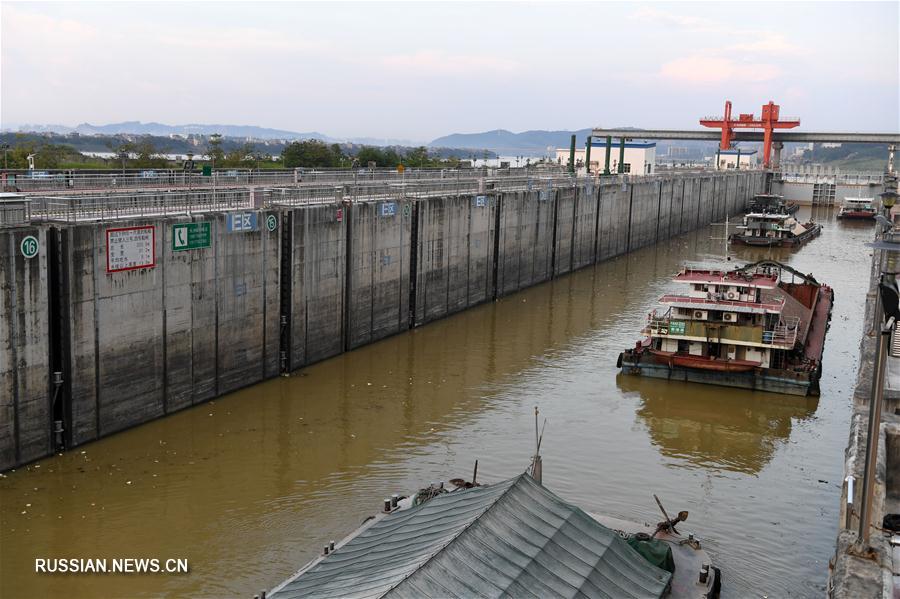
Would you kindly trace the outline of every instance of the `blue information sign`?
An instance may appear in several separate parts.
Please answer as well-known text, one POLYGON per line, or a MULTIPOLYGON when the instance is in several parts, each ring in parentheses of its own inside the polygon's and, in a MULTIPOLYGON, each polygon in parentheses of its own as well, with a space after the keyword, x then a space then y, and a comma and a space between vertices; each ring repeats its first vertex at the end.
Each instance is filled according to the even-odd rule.
POLYGON ((242 213, 231 213, 227 215, 227 230, 230 232, 241 232, 258 231, 258 222, 257 213, 253 212, 244 212, 242 213))

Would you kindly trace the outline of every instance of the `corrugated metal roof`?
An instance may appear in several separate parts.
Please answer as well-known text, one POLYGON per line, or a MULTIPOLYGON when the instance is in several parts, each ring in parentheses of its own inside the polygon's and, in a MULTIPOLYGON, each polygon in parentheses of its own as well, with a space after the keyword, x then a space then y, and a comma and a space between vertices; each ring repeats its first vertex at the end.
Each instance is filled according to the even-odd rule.
POLYGON ((417 507, 396 512, 379 520, 327 557, 269 595, 275 599, 346 597, 420 598, 425 597, 589 597, 634 598, 661 597, 671 574, 650 564, 619 537, 578 508, 567 503, 524 474, 509 480, 488 486, 442 494, 417 507))

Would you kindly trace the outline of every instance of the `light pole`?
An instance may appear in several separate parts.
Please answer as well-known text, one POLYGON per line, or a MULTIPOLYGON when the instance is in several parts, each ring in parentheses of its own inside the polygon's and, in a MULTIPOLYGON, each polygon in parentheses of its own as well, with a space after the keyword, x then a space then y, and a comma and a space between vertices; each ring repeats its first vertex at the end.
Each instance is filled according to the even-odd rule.
POLYGON ((4 170, 8 170, 8 151, 10 148, 9 144, 4 143, 2 147, 3 148, 4 156, 4 170))
POLYGON ((900 195, 894 190, 889 189, 878 195, 881 199, 885 214, 884 215, 889 221, 893 222, 891 215, 891 211, 900 195))

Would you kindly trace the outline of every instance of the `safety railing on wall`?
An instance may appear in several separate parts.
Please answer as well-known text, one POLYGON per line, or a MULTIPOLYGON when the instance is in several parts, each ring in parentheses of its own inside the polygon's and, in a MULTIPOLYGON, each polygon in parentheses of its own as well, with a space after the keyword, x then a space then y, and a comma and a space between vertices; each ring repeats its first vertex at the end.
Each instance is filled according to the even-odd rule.
POLYGON ((626 185, 630 182, 670 181, 696 174, 656 175, 575 176, 567 173, 505 175, 496 177, 463 177, 459 171, 453 171, 457 175, 426 178, 395 181, 389 180, 373 180, 338 182, 303 183, 294 185, 163 190, 138 190, 88 194, 31 195, 31 219, 35 221, 62 221, 71 222, 185 214, 208 211, 220 211, 327 203, 370 201, 385 199, 491 194, 500 192, 533 191, 549 192, 555 189, 581 187, 583 192, 592 193, 598 185, 626 185))
POLYGON ((833 168, 811 169, 800 169, 795 171, 786 169, 775 172, 774 176, 776 180, 787 183, 825 183, 843 185, 871 185, 875 186, 883 184, 884 180, 883 173, 871 171, 867 172, 840 172, 833 168))
POLYGON ((26 193, 56 191, 69 193, 127 189, 184 189, 239 186, 266 186, 311 183, 360 183, 368 181, 406 182, 424 180, 485 177, 510 177, 537 176, 540 172, 562 173, 562 166, 544 165, 540 167, 493 167, 429 169, 364 168, 358 169, 313 169, 303 168, 278 170, 222 169, 205 174, 201 171, 187 171, 171 169, 151 169, 123 171, 94 172, 49 170, 5 171, 3 177, 3 190, 26 193))
POLYGON ((253 208, 256 200, 255 193, 247 190, 209 190, 191 192, 133 193, 117 195, 31 197, 31 216, 33 221, 59 221, 70 222, 115 220, 119 219, 190 214, 194 212, 223 211, 253 208))

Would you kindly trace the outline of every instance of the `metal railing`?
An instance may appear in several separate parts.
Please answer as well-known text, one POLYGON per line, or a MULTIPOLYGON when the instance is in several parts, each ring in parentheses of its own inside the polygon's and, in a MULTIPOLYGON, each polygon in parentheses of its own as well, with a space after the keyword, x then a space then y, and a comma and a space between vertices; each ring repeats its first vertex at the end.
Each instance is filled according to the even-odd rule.
MULTIPOLYGON (((738 325, 737 323, 701 320, 692 320, 680 318, 673 318, 668 311, 661 316, 655 311, 648 316, 648 322, 644 332, 651 335, 660 336, 680 335, 694 337, 701 337, 727 343, 731 340, 736 341, 752 341, 772 346, 793 347, 797 339, 801 319, 797 317, 785 317, 772 329, 762 329, 758 340, 739 337, 729 337, 702 335, 691 335, 695 326, 711 324, 717 327, 724 325, 749 330, 762 328, 757 325, 738 325)), ((721 329, 717 329, 717 333, 721 333, 721 329)))
POLYGON ((31 222, 31 215, 30 202, 26 200, 22 201, 6 201, 0 200, 0 227, 25 225, 31 222))
POLYGON ((184 189, 238 186, 266 186, 307 183, 360 183, 366 181, 385 181, 396 182, 456 178, 539 176, 541 172, 562 173, 563 167, 551 165, 538 167, 485 167, 454 169, 405 169, 399 172, 397 168, 325 169, 311 169, 305 168, 274 170, 232 169, 215 170, 208 176, 201 172, 170 169, 154 169, 100 172, 61 170, 5 171, 4 189, 25 193, 49 191, 82 192, 124 189, 184 189))
POLYGON ((257 207, 254 193, 247 190, 205 190, 201 191, 154 193, 133 193, 115 196, 111 195, 41 197, 31 197, 31 219, 38 221, 60 221, 72 223, 82 221, 102 221, 126 218, 179 215, 210 211, 224 211, 257 207))
POLYGON ((777 298, 781 301, 761 302, 753 302, 704 297, 694 297, 681 295, 667 294, 660 299, 661 302, 682 302, 692 304, 712 304, 724 306, 747 308, 756 308, 770 310, 778 310, 782 309, 785 303, 784 298, 777 298))
POLYGON ((884 174, 872 171, 864 172, 843 172, 833 167, 809 168, 799 167, 795 169, 783 169, 774 173, 776 179, 786 183, 823 183, 847 185, 881 185, 884 181, 884 174))
MULTIPOLYGON (((599 186, 625 186, 630 182, 673 181, 692 174, 646 175, 577 176, 563 171, 517 174, 506 171, 499 176, 487 177, 462 176, 473 171, 452 171, 453 177, 446 171, 423 171, 421 178, 372 180, 303 182, 268 186, 235 186, 188 189, 120 190, 88 194, 26 195, 31 202, 32 219, 39 221, 58 221, 107 220, 135 217, 181 214, 196 212, 303 205, 314 203, 333 203, 405 198, 411 199, 443 196, 482 195, 523 191, 541 191, 540 200, 550 199, 552 190, 578 188, 581 193, 593 194, 599 186)), ((340 178, 352 174, 345 170, 322 174, 322 178, 329 176, 340 178)))
POLYGON ((799 317, 783 317, 780 323, 771 330, 763 330, 763 343, 775 345, 780 345, 792 347, 795 345, 799 331, 800 323, 799 317))
MULTIPOLYGON (((266 187, 287 185, 356 184, 379 182, 402 183, 438 180, 442 181, 486 178, 495 179, 520 179, 548 177, 572 177, 558 164, 522 167, 485 167, 450 169, 406 169, 401 172, 394 168, 370 169, 296 169, 274 170, 232 169, 215 170, 210 175, 173 169, 150 169, 121 172, 61 171, 5 171, 3 183, 4 190, 25 193, 55 192, 76 193, 91 193, 124 190, 188 190, 248 186, 266 187)), ((655 174, 613 174, 602 177, 604 181, 618 178, 648 180, 671 176, 670 172, 655 174)), ((711 174, 710 170, 702 169, 680 170, 680 174, 711 174)), ((590 176, 596 178, 599 174, 595 173, 590 176)))

